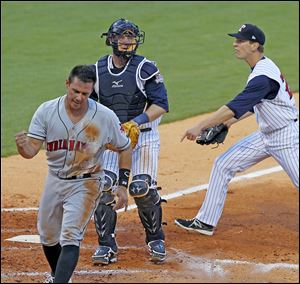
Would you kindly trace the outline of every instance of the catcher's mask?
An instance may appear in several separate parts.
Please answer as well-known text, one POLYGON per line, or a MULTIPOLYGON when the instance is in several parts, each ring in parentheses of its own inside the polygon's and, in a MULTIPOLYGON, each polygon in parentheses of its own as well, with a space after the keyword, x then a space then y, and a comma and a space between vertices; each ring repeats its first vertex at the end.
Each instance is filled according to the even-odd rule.
POLYGON ((137 49, 140 44, 144 43, 145 36, 145 32, 140 30, 137 25, 125 19, 122 18, 114 22, 113 22, 108 31, 108 32, 102 34, 101 37, 106 36, 106 45, 112 46, 114 54, 118 56, 124 57, 128 59, 135 54, 137 49))

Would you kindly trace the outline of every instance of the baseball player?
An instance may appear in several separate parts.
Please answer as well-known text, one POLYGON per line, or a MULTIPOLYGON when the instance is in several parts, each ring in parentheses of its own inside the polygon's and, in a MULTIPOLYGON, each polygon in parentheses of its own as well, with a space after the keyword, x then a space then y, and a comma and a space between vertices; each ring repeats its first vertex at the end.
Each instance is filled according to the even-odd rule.
MULTIPOLYGON (((45 184, 45 189, 42 195, 38 215, 38 229, 43 249, 52 271, 45 283, 67 283, 70 279, 79 259, 79 247, 88 223, 99 201, 99 197, 104 184, 103 161, 103 154, 106 148, 106 144, 110 143, 119 150, 119 167, 128 171, 130 170, 132 152, 129 139, 121 130, 119 118, 111 110, 89 98, 96 80, 95 72, 90 66, 80 65, 73 68, 66 82, 67 94, 58 98, 48 101, 40 105, 33 117, 27 134, 23 131, 16 135, 16 143, 18 151, 23 158, 31 159, 38 153, 43 143, 45 146, 49 169, 45 184)), ((118 186, 113 193, 119 198, 113 209, 126 208, 128 203, 127 192, 125 186, 118 186)), ((128 182, 128 176, 119 176, 119 179, 123 179, 128 182)))
MULTIPOLYGON (((162 262, 166 257, 164 233, 162 227, 162 211, 161 204, 162 200, 158 192, 157 181, 157 172, 160 143, 158 128, 162 115, 168 111, 168 101, 167 94, 162 77, 155 63, 142 56, 136 54, 137 47, 144 42, 144 32, 139 29, 137 25, 125 19, 119 19, 112 23, 107 32, 102 34, 106 39, 106 45, 112 46, 112 54, 100 58, 94 66, 97 74, 97 81, 95 85, 95 90, 91 97, 113 110, 117 115, 123 125, 132 124, 140 129, 140 134, 136 145, 133 150, 132 157, 132 178, 129 187, 129 194, 134 198, 140 219, 144 227, 151 260, 155 262, 162 262)), ((115 199, 112 193, 114 188, 117 184, 119 171, 118 157, 114 151, 108 150, 104 152, 104 169, 107 182, 94 217, 99 245, 92 257, 93 264, 107 264, 117 261, 118 246, 116 240, 115 230, 117 219, 117 214, 113 207, 115 199)))
POLYGON ((279 163, 289 176, 296 188, 299 188, 299 138, 298 111, 295 105, 295 100, 286 80, 274 62, 264 55, 265 36, 262 30, 251 24, 243 24, 237 32, 228 34, 236 39, 233 45, 237 59, 244 59, 251 69, 245 89, 227 104, 221 107, 213 114, 185 132, 181 141, 186 137, 190 140, 195 140, 200 133, 207 128, 222 122, 229 127, 234 123, 254 113, 260 129, 242 139, 215 160, 210 178, 207 192, 203 204, 195 218, 190 220, 176 219, 174 223, 185 229, 194 231, 211 236, 221 216, 224 205, 229 182, 237 172, 241 172, 271 156, 279 163))

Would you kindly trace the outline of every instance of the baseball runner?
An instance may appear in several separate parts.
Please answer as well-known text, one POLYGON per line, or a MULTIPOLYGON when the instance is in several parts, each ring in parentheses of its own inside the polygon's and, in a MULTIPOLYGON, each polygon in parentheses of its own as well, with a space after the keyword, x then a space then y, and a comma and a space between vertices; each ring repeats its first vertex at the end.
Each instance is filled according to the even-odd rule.
MULTIPOLYGON (((23 131, 16 135, 16 145, 21 156, 28 159, 33 158, 39 151, 44 142, 45 146, 49 169, 45 184, 45 188, 41 198, 38 216, 38 229, 43 250, 52 271, 45 283, 67 283, 70 279, 79 259, 79 247, 88 223, 99 201, 99 197, 104 184, 103 161, 103 154, 106 148, 106 144, 112 144, 119 152, 119 167, 129 171, 131 164, 131 156, 132 152, 129 139, 121 129, 119 120, 113 111, 89 98, 96 80, 96 74, 90 66, 80 65, 73 68, 66 82, 67 94, 61 97, 46 102, 39 106, 30 123, 28 134, 23 131)), ((114 209, 126 207, 128 203, 126 188, 120 185, 114 193, 118 198, 114 209)), ((119 177, 127 180, 127 177, 119 177)))
MULTIPOLYGON (((112 55, 107 55, 99 59, 94 66, 97 74, 97 81, 95 85, 95 90, 91 97, 113 110, 120 120, 125 129, 130 129, 128 134, 131 139, 133 151, 132 156, 132 178, 129 187, 129 194, 134 198, 140 219, 144 227, 151 260, 155 262, 161 262, 166 258, 165 243, 165 237, 162 227, 162 209, 161 204, 162 200, 158 192, 157 181, 157 172, 160 143, 158 128, 162 115, 168 111, 168 103, 167 94, 162 77, 155 63, 142 56, 136 54, 137 47, 144 42, 144 32, 139 29, 137 25, 125 19, 120 19, 112 23, 107 33, 101 35, 106 37, 106 45, 112 46, 112 55)), ((116 240, 115 228, 117 221, 117 214, 112 206, 116 200, 112 194, 120 173, 118 162, 119 156, 109 148, 104 154, 104 169, 106 176, 106 185, 94 217, 99 245, 92 257, 93 264, 107 264, 117 261, 118 246, 116 240)))
POLYGON ((263 54, 265 39, 263 31, 253 24, 243 24, 237 33, 228 34, 235 38, 234 45, 236 57, 245 60, 251 69, 245 89, 227 104, 220 108, 212 115, 185 132, 181 141, 186 137, 190 140, 194 140, 206 129, 220 123, 224 123, 228 127, 255 112, 259 130, 242 139, 215 160, 210 178, 207 192, 203 204, 195 218, 190 220, 182 219, 176 219, 174 223, 185 229, 195 231, 207 235, 212 235, 222 213, 229 183, 236 173, 244 171, 250 167, 271 156, 279 163, 289 176, 296 188, 299 188, 299 136, 298 111, 295 105, 295 100, 286 80, 274 62, 263 54))

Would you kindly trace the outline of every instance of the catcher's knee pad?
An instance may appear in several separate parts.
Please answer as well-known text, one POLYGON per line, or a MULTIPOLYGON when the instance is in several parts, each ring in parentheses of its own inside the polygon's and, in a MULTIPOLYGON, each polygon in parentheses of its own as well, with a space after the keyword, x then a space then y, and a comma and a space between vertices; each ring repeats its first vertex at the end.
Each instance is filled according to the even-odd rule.
POLYGON ((114 203, 115 199, 115 197, 112 193, 112 189, 116 186, 117 182, 117 175, 114 173, 110 171, 106 170, 104 170, 105 174, 105 182, 104 187, 102 193, 100 197, 99 204, 103 204, 108 205, 114 203))
POLYGON ((134 176, 131 183, 129 187, 129 192, 131 196, 133 196, 138 209, 139 216, 144 227, 146 232, 146 240, 147 244, 150 241, 160 239, 164 240, 164 234, 162 228, 162 216, 161 199, 158 193, 156 188, 151 187, 151 179, 150 175, 144 174, 134 176))
POLYGON ((151 186, 151 176, 147 174, 139 174, 141 175, 137 175, 133 176, 132 181, 129 186, 129 193, 135 200, 144 196, 148 194, 150 186, 151 186))
POLYGON ((105 176, 105 182, 104 186, 103 191, 110 191, 112 190, 115 185, 116 187, 117 181, 117 176, 114 172, 106 170, 104 170, 105 176))

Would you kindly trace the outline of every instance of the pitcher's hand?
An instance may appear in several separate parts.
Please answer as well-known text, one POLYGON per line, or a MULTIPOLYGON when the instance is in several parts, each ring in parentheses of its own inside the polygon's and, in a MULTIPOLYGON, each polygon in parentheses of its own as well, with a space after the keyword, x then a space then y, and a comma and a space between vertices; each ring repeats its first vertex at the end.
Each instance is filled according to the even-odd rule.
POLYGON ((185 138, 185 137, 189 140, 195 140, 200 134, 202 130, 201 126, 197 125, 196 126, 185 131, 185 132, 182 137, 180 141, 181 143, 185 138))

